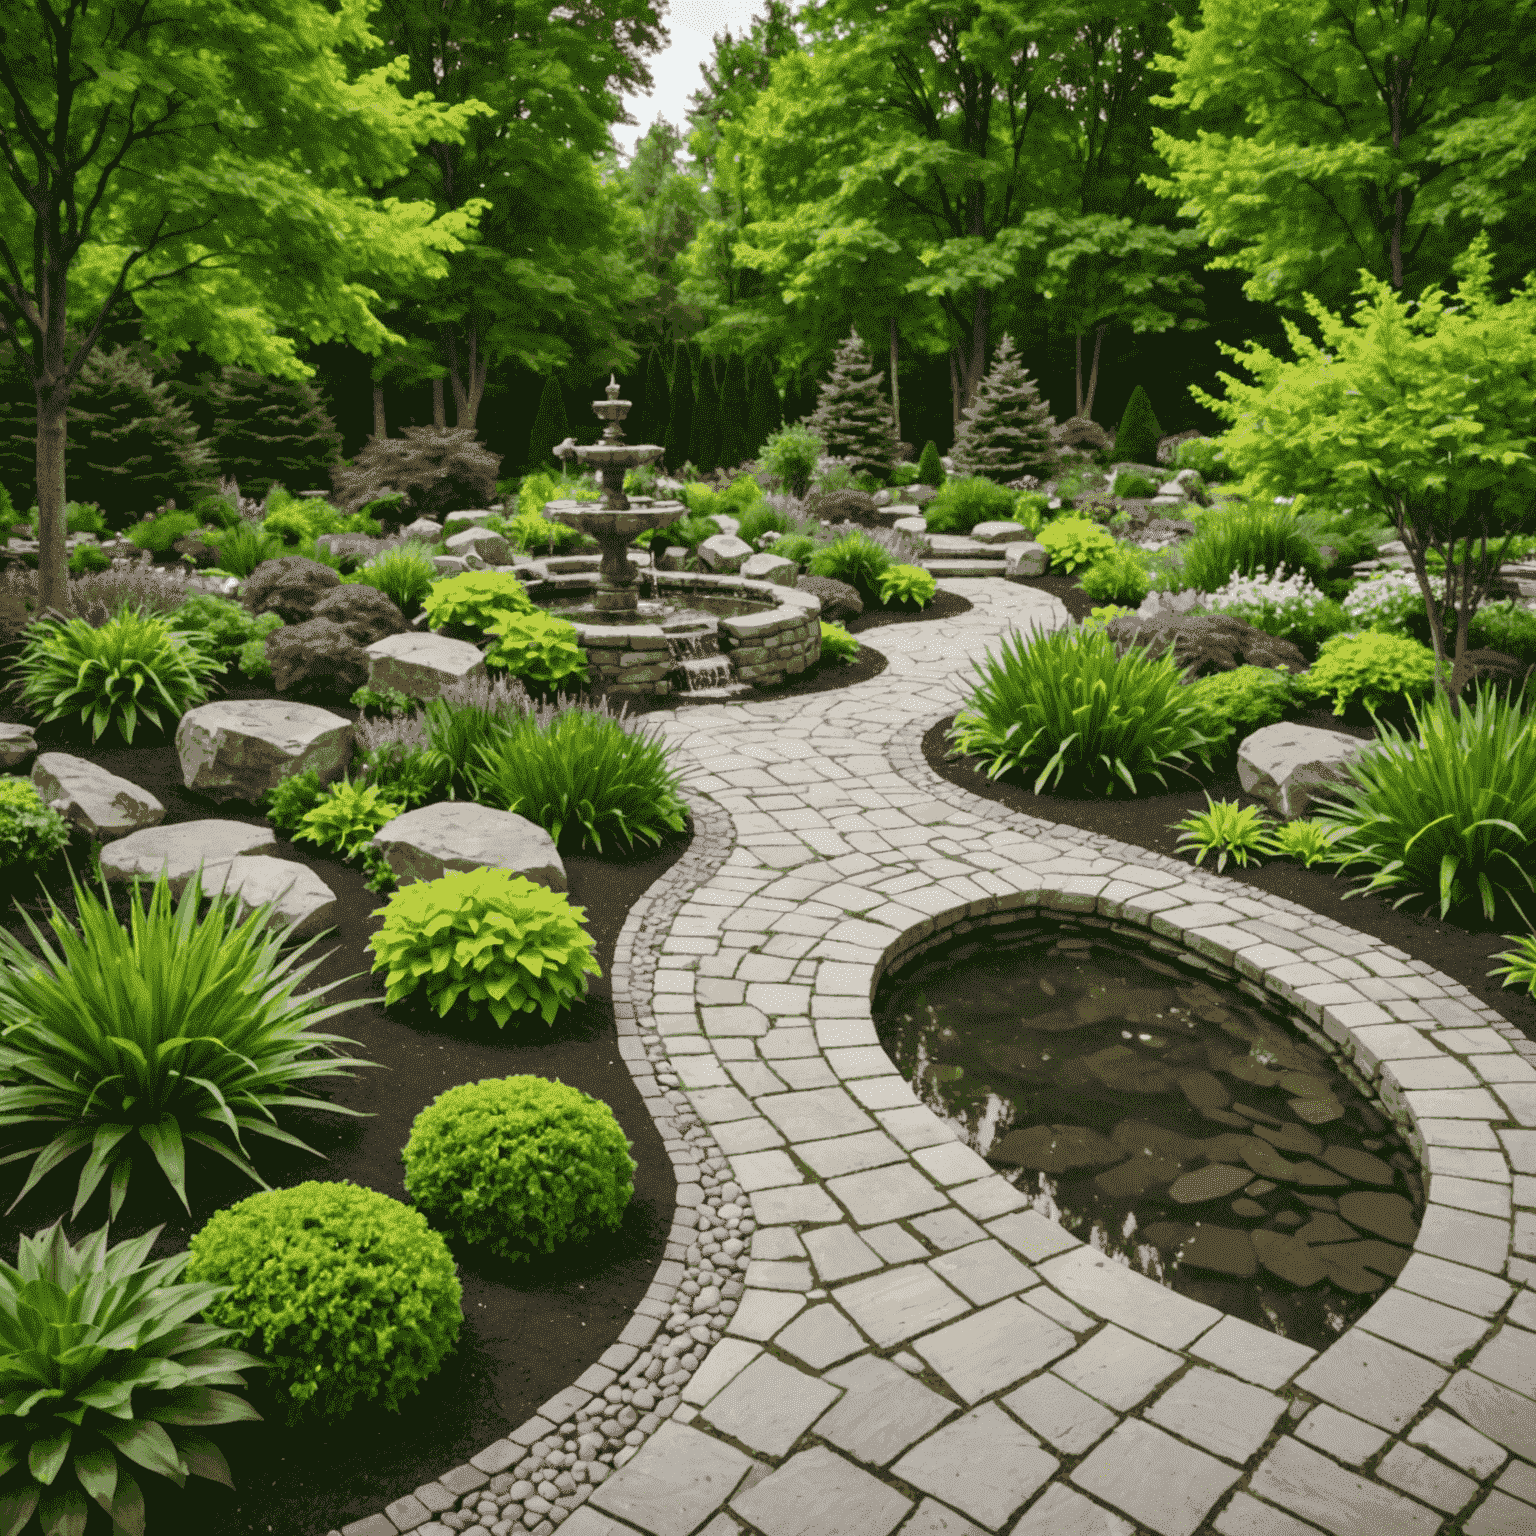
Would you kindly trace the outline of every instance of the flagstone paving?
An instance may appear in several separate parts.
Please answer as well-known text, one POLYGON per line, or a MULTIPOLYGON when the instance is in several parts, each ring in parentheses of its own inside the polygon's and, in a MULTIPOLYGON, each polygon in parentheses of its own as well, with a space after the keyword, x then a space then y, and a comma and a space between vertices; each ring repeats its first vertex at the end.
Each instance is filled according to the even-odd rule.
POLYGON ((922 733, 957 706, 976 660, 1008 630, 1067 621, 1054 599, 1010 583, 943 581, 975 606, 957 620, 887 627, 871 637, 891 665, 863 686, 774 703, 691 708, 654 717, 677 753, 695 815, 694 846, 631 913, 613 968, 621 1045, 678 1169, 679 1207, 664 1265, 621 1341, 525 1426, 343 1536, 439 1535, 481 1525, 497 1535, 796 1536, 1123 1536, 1373 1536, 1458 1531, 1470 1536, 1531 1536, 1536 1520, 1536 1047, 1461 987, 1407 955, 1299 907, 1164 857, 1005 810, 941 781, 922 761, 922 733), (915 1098, 877 1042, 869 1001, 882 968, 934 935, 1007 921, 1038 907, 1139 937, 1291 1010, 1296 1024, 1396 1119, 1425 1168, 1429 1204, 1415 1255, 1363 1319, 1321 1355, 1135 1275, 1047 1220, 915 1098))

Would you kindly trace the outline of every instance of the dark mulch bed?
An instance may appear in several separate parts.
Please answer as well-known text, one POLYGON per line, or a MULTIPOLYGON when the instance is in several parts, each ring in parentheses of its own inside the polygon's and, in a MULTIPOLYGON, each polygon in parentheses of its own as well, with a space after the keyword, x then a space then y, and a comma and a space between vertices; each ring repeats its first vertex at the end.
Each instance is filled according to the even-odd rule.
POLYGON ((1075 622, 1088 619, 1092 608, 1105 605, 1098 600, 1088 597, 1080 587, 1076 576, 1060 575, 1045 575, 1039 577, 1019 579, 1017 584, 1044 592, 1058 599, 1075 622))
MULTIPOLYGON (((1229 860, 1223 873, 1248 886, 1295 902, 1399 948, 1449 975, 1536 1040, 1536 1000, 1487 976, 1495 954, 1508 947, 1504 935, 1518 930, 1518 919, 1511 917, 1490 926, 1479 915, 1459 914, 1466 923, 1441 921, 1435 912, 1409 905, 1397 910, 1378 895, 1345 896, 1359 885, 1359 876, 1341 877, 1322 867, 1306 869, 1294 861, 1278 859, 1240 869, 1229 860)), ((953 716, 930 728, 923 740, 924 759, 944 779, 1017 812, 1083 829, 1192 863, 1192 856, 1175 849, 1180 834, 1169 826, 1206 807, 1206 796, 1268 807, 1242 792, 1233 757, 1195 780, 1168 772, 1170 792, 1089 798, 1054 792, 1036 796, 1021 774, 1011 773, 995 781, 987 780, 976 759, 950 759, 945 737, 953 716)), ((1348 732, 1367 739, 1373 734, 1368 720, 1338 718, 1322 708, 1294 717, 1299 723, 1348 732)), ((1203 868, 1214 869, 1214 855, 1207 855, 1203 868)))
MULTIPOLYGON (((239 1491, 192 1479, 185 1494, 145 1478, 152 1527, 222 1536, 273 1531, 311 1536, 358 1519, 474 1455, 571 1382, 615 1341, 645 1293, 663 1253, 675 1203, 675 1181, 661 1141, 616 1045, 609 975, 614 944, 632 903, 685 851, 687 838, 633 857, 567 857, 571 900, 584 907, 605 976, 593 979, 590 996, 546 1030, 538 1020, 521 1032, 436 1018, 405 1006, 383 1010, 382 987, 366 976, 372 956, 364 948, 383 898, 365 889, 361 873, 299 845, 282 844, 281 853, 317 870, 341 899, 339 926, 311 954, 326 954, 313 981, 350 977, 332 996, 368 998, 368 1004, 324 1026, 359 1042, 359 1055, 382 1065, 327 1088, 331 1101, 367 1111, 368 1120, 295 1111, 290 1128, 327 1157, 323 1161, 262 1141, 259 1164, 275 1187, 316 1179, 345 1179, 404 1199, 401 1153, 415 1115, 446 1087, 523 1072, 564 1081, 610 1104, 633 1146, 636 1191, 617 1235, 535 1264, 515 1267, 471 1250, 457 1251, 465 1321, 456 1350, 399 1415, 364 1409, 335 1426, 286 1429, 256 1371, 248 1394, 266 1420, 219 1430, 239 1491)), ((254 1191, 212 1154, 191 1164, 189 1218, 154 1169, 138 1168, 114 1240, 165 1222, 156 1252, 178 1251, 215 1210, 254 1191)), ((262 823, 252 808, 203 802, 183 789, 173 749, 151 733, 135 748, 93 749, 54 725, 40 732, 40 745, 79 752, 155 793, 168 806, 167 822, 212 817, 262 823)), ((42 1183, 0 1226, 0 1255, 13 1259, 19 1233, 37 1231, 69 1210, 78 1169, 78 1158, 42 1183)), ((105 1188, 68 1228, 73 1237, 97 1228, 106 1216, 105 1188)), ((10 1203, 22 1184, 24 1163, 0 1169, 0 1208, 10 1203)), ((69 886, 61 863, 48 873, 54 893, 69 886)), ((23 926, 10 908, 6 924, 18 933, 23 926)))
POLYGON ((859 616, 843 624, 850 633, 858 634, 887 625, 952 619, 971 611, 973 606, 969 600, 957 594, 940 590, 931 601, 920 610, 903 608, 879 609, 866 608, 859 616))

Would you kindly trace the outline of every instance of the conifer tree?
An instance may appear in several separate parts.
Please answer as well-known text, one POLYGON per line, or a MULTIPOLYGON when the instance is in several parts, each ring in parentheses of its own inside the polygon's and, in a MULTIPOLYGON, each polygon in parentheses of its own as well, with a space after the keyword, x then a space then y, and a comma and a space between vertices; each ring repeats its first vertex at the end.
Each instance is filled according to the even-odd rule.
POLYGON ((563 396, 558 380, 551 374, 546 377, 530 435, 528 453, 529 470, 549 472, 555 467, 553 448, 570 435, 563 396))
POLYGON ((971 405, 962 413, 951 455, 957 474, 986 477, 1001 484, 1026 476, 1047 474, 1056 454, 1049 429, 1055 423, 1009 336, 1002 336, 992 365, 977 387, 971 405))
POLYGON ((234 477, 248 497, 263 498, 274 482, 293 492, 330 486, 332 470, 341 459, 341 439, 316 389, 307 382, 270 379, 250 369, 227 366, 209 386, 208 394, 215 418, 211 446, 221 475, 234 477))
POLYGON ((937 487, 942 486, 945 480, 945 474, 935 440, 929 439, 925 445, 919 458, 917 479, 918 483, 928 486, 937 487))
POLYGON ((664 442, 670 419, 670 395, 666 373, 659 349, 652 348, 648 356, 641 393, 640 410, 636 412, 641 418, 638 427, 625 423, 626 437, 634 443, 660 444, 664 442))
POLYGON ((766 440, 783 422, 783 409, 774 383, 772 367, 766 358, 760 358, 753 365, 749 373, 746 449, 748 456, 755 459, 759 455, 766 440))
POLYGON ((670 390, 670 410, 664 443, 665 449, 664 462, 670 473, 677 474, 688 459, 694 416, 694 398, 691 363, 686 347, 679 343, 675 350, 673 372, 670 390))
POLYGON ((698 389, 689 448, 689 458, 701 474, 709 475, 718 467, 720 447, 720 394, 710 359, 706 357, 700 360, 698 372, 698 389))
POLYGON ((733 470, 751 456, 748 444, 748 410, 749 406, 745 360, 740 353, 733 353, 727 361, 721 390, 719 463, 723 469, 733 470))
POLYGON ((896 449, 892 409, 881 389, 884 373, 876 369, 855 329, 837 351, 831 371, 820 387, 816 408, 808 423, 823 439, 829 456, 847 461, 856 472, 868 472, 883 478, 891 471, 896 449))
POLYGON ((1150 465, 1155 465, 1157 445, 1164 433, 1155 415, 1151 403, 1142 386, 1138 384, 1133 390, 1118 427, 1113 451, 1117 461, 1150 465))

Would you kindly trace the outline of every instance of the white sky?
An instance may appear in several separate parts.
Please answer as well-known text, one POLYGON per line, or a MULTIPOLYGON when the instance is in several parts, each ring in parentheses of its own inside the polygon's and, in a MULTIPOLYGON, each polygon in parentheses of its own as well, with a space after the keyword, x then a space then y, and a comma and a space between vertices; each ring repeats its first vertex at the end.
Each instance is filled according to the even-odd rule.
POLYGON ((737 38, 749 30, 754 14, 763 8, 763 0, 671 0, 665 20, 670 34, 670 45, 650 62, 656 89, 650 94, 631 94, 625 97, 625 108, 637 121, 635 126, 615 125, 612 134, 625 157, 632 153, 636 142, 658 117, 666 117, 674 126, 683 127, 689 96, 703 84, 699 67, 712 57, 714 33, 728 30, 737 38))

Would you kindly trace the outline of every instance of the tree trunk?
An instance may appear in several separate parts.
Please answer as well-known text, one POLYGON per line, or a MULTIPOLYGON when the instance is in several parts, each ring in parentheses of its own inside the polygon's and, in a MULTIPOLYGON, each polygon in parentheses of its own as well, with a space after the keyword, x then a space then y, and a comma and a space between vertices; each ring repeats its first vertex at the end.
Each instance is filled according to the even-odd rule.
POLYGON ((457 427, 473 429, 476 424, 478 409, 482 399, 488 371, 488 361, 481 358, 478 349, 478 330, 472 323, 468 331, 468 359, 467 378, 460 370, 457 340, 451 329, 445 330, 450 371, 449 375, 455 403, 457 427))
POLYGON ((974 304, 969 347, 961 352, 961 383, 963 394, 962 409, 969 407, 973 401, 976 389, 985 373, 990 317, 990 296, 984 291, 978 294, 974 304))
POLYGON ((1086 400, 1080 404, 1078 415, 1091 418, 1099 368, 1102 342, 1107 326, 1107 322, 1096 326, 1093 353, 1086 400))
POLYGON ((950 374, 952 405, 952 425, 954 431, 958 432, 961 410, 961 383, 958 363, 959 351, 958 347, 952 347, 949 351, 948 358, 950 374))
POLYGON ((386 415, 385 411, 384 388, 380 382, 373 382, 372 390, 373 437, 382 439, 387 437, 386 415))
POLYGON ((1080 329, 1075 332, 1075 404, 1074 417, 1082 418, 1084 407, 1084 401, 1082 377, 1082 333, 1080 329))
POLYGON ((890 372, 894 435, 898 446, 901 440, 898 364, 898 335, 896 322, 893 316, 889 322, 890 372))
POLYGON ((433 411, 433 422, 435 427, 445 429, 447 425, 444 386, 444 381, 440 376, 431 380, 433 411))
POLYGON ((39 517, 39 610, 68 612, 69 604, 65 538, 65 456, 66 452, 68 388, 64 383, 51 384, 45 381, 58 376, 50 358, 39 373, 36 389, 36 471, 39 517))

